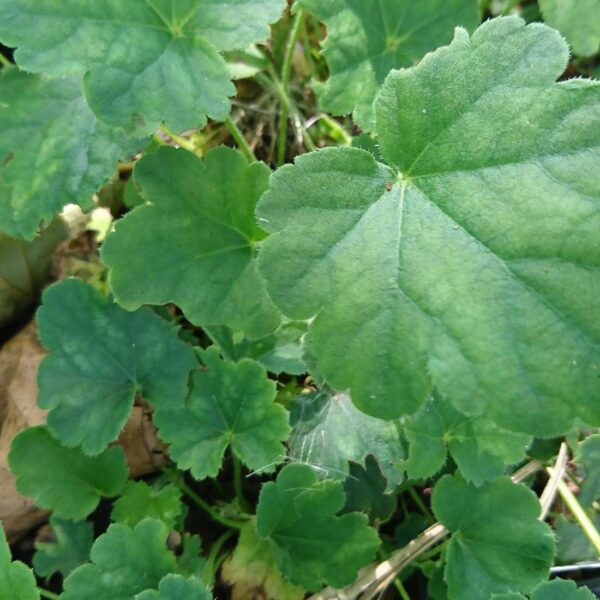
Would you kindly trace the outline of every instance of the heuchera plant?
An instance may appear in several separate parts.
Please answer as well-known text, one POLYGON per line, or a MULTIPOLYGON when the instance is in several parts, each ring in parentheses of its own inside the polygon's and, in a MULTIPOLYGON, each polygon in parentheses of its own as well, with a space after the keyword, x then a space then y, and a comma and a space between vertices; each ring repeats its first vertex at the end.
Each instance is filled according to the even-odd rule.
MULTIPOLYGON (((600 491, 600 86, 593 78, 563 77, 570 59, 569 46, 557 29, 513 15, 493 17, 494 6, 473 0, 300 0, 290 9, 281 0, 0 0, 0 42, 16 51, 0 75, 0 230, 38 245, 65 203, 92 210, 118 163, 127 182, 121 203, 109 205, 116 220, 100 250, 109 288, 69 277, 46 288, 36 317, 39 339, 47 353, 38 371, 39 407, 47 410, 47 424, 24 430, 14 439, 8 460, 19 492, 50 512, 55 542, 38 542, 31 566, 13 560, 0 528, 0 599, 179 600, 210 599, 214 585, 231 585, 233 597, 281 600, 376 597, 392 586, 401 597, 459 600, 588 600, 593 594, 564 580, 548 581, 556 553, 550 510, 558 490, 565 504, 560 522, 575 527, 597 557, 600 539, 592 517, 600 491), (128 481, 127 456, 117 442, 134 405, 143 406, 167 447, 170 463, 144 480, 128 481)), ((541 13, 522 13, 559 28, 583 58, 596 54, 600 41, 600 7, 597 1, 540 0, 541 13)))

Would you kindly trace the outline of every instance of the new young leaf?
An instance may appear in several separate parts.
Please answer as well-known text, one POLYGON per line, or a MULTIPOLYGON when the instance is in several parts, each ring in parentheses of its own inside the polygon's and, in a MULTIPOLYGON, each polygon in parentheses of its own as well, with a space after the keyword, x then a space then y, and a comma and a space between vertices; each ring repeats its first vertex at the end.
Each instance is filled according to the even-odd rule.
POLYGON ((49 0, 42 5, 36 0, 0 0, 0 40, 8 46, 17 47, 16 60, 22 69, 55 77, 85 72, 84 85, 88 102, 97 116, 108 124, 130 129, 141 135, 151 133, 164 121, 171 130, 179 131, 203 125, 208 117, 219 120, 226 118, 230 107, 228 97, 235 93, 226 64, 219 52, 243 47, 268 37, 268 24, 276 20, 283 10, 283 0, 155 0, 128 2, 117 0, 49 0))
POLYGON ((227 325, 252 337, 261 337, 276 329, 280 317, 268 296, 256 269, 256 244, 266 236, 257 226, 254 214, 256 203, 267 186, 269 171, 263 163, 248 164, 242 154, 230 148, 221 147, 207 153, 203 161, 186 151, 164 148, 142 160, 135 170, 136 181, 149 203, 136 209, 117 224, 115 232, 108 237, 102 252, 103 261, 111 268, 110 281, 116 298, 121 305, 131 310, 146 304, 162 304, 173 302, 180 306, 189 320, 198 325, 227 325))
POLYGON ((141 144, 127 139, 122 130, 113 129, 97 121, 88 107, 82 94, 80 78, 74 77, 50 80, 11 68, 2 70, 0 78, 0 174, 0 229, 12 235, 32 239, 43 221, 47 226, 67 203, 74 203, 88 209, 93 203, 93 195, 115 170, 117 162, 135 153, 141 144))
POLYGON ((128 474, 124 453, 121 447, 114 447, 107 449, 97 456, 89 457, 76 448, 65 448, 52 436, 46 427, 40 426, 27 429, 18 434, 13 441, 9 455, 9 466, 16 478, 16 488, 22 495, 34 497, 37 507, 53 510, 55 516, 65 519, 82 520, 93 511, 102 497, 112 497, 119 493, 124 485, 128 474))
POLYGON ((316 86, 322 108, 338 116, 352 112, 356 123, 364 129, 373 131, 375 124, 374 100, 382 84, 391 69, 412 66, 428 52, 451 41, 454 28, 460 25, 472 30, 478 25, 480 18, 477 0, 379 0, 375 2, 367 2, 360 0, 300 0, 298 4, 327 24, 328 36, 323 46, 323 54, 327 59, 330 75, 329 81, 316 86))
POLYGON ((319 481, 313 470, 305 465, 293 464, 285 467, 279 474, 276 481, 267 483, 262 487, 257 510, 257 531, 259 536, 270 543, 278 566, 283 575, 293 583, 312 591, 317 591, 325 584, 340 588, 352 582, 359 568, 364 566, 372 559, 379 544, 377 533, 369 527, 367 517, 359 512, 336 516, 345 503, 341 483, 328 480, 319 481))
POLYGON ((492 594, 504 592, 529 592, 534 586, 547 578, 554 554, 554 545, 551 531, 548 525, 538 520, 540 506, 537 497, 524 486, 515 484, 506 476, 477 488, 467 483, 459 476, 446 475, 435 486, 432 499, 432 506, 437 519, 453 533, 448 548, 445 577, 449 590, 449 596, 455 600, 488 600, 492 594))
POLYGON ((284 453, 283 443, 289 434, 286 410, 275 402, 275 384, 267 378, 265 368, 248 358, 236 363, 221 360, 215 346, 201 354, 205 369, 194 373, 192 377, 192 389, 184 407, 169 409, 157 409, 154 418, 161 438, 170 445, 170 454, 181 469, 190 469, 194 478, 216 477, 221 465, 225 450, 231 444, 232 453, 252 470, 270 471, 282 460, 284 453))
POLYGON ((0 522, 0 598, 12 598, 20 600, 39 600, 40 598, 33 572, 23 563, 19 561, 11 562, 11 554, 2 525, 0 522))
POLYGON ((132 600, 136 594, 151 589, 157 589, 163 577, 178 570, 174 555, 167 548, 166 542, 168 531, 165 525, 160 521, 146 518, 133 529, 121 524, 114 524, 94 542, 91 552, 91 562, 81 566, 65 579, 61 600, 96 600, 103 598, 114 600, 132 600))
POLYGON ((600 295, 599 192, 600 83, 583 80, 555 83, 567 64, 568 50, 560 35, 547 27, 510 17, 488 21, 471 36, 459 28, 451 45, 426 56, 417 67, 390 73, 377 103, 377 129, 387 167, 364 150, 340 147, 306 155, 275 173, 257 211, 262 226, 272 233, 261 249, 260 266, 272 297, 289 319, 311 319, 312 347, 326 381, 338 389, 351 389, 353 401, 366 413, 385 418, 414 413, 425 403, 434 384, 464 415, 488 415, 501 427, 546 437, 567 431, 577 414, 586 422, 599 425, 600 317, 596 300, 600 295))
POLYGON ((99 453, 118 436, 131 410, 136 393, 141 393, 147 401, 156 406, 176 406, 182 404, 187 392, 187 381, 190 370, 197 364, 193 350, 178 338, 176 329, 147 308, 130 314, 78 278, 57 283, 45 291, 37 317, 41 342, 50 353, 41 363, 38 375, 39 394, 38 401, 40 407, 50 409, 47 426, 67 446, 80 446, 84 452, 91 455, 99 453))

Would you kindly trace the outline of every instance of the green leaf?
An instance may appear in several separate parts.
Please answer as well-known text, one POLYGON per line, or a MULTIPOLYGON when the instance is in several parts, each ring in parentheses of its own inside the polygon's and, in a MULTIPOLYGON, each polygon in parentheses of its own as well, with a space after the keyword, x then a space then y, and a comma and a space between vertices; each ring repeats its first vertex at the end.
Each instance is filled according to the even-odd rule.
POLYGON ((305 155, 276 172, 257 210, 261 225, 272 233, 260 251, 260 269, 267 280, 270 295, 289 319, 312 319, 310 335, 320 371, 333 388, 350 389, 356 406, 372 415, 387 419, 414 413, 426 402, 434 385, 461 413, 471 416, 485 414, 501 427, 547 438, 568 431, 577 413, 585 423, 600 424, 597 389, 600 364, 600 314, 595 299, 600 297, 600 247, 597 243, 600 171, 594 167, 599 158, 600 83, 584 80, 554 83, 567 64, 568 49, 558 34, 542 24, 525 25, 518 17, 486 21, 471 37, 459 28, 451 45, 426 56, 417 67, 390 73, 377 103, 377 128, 383 156, 391 167, 377 162, 370 153, 354 148, 333 148, 305 155))
POLYGON ((403 476, 401 464, 405 457, 399 424, 395 422, 389 422, 366 415, 355 408, 347 394, 330 395, 324 392, 299 395, 292 404, 290 419, 292 430, 288 443, 290 459, 312 466, 327 478, 344 480, 349 473, 349 461, 364 465, 367 455, 372 454, 378 462, 381 470, 388 482, 388 491, 401 483, 403 476))
POLYGON ((182 537, 182 549, 180 554, 176 557, 179 571, 187 575, 194 576, 199 579, 203 579, 204 572, 206 565, 206 560, 201 554, 201 538, 197 535, 193 535, 185 532, 182 537))
POLYGON ((18 600, 39 600, 40 596, 37 587, 36 581, 33 573, 29 567, 20 561, 11 562, 11 554, 1 522, 0 525, 0 597, 18 600))
POLYGON ((538 0, 545 21, 551 26, 559 30, 567 39, 572 47, 574 54, 584 57, 592 56, 600 50, 600 20, 598 16, 600 12, 600 0, 538 0))
POLYGON ((16 487, 21 495, 34 497, 38 507, 52 510, 55 516, 65 519, 82 520, 95 509, 101 497, 112 497, 119 493, 123 487, 128 475, 124 453, 121 447, 111 447, 95 457, 86 456, 79 449, 62 447, 44 425, 27 429, 21 432, 14 438, 8 458, 10 469, 16 477, 16 487))
POLYGON ((179 340, 176 329, 147 308, 130 314, 79 279, 68 279, 53 285, 43 294, 43 304, 37 315, 41 342, 50 353, 41 363, 38 378, 40 407, 49 409, 48 426, 63 444, 70 446, 80 445, 85 454, 97 454, 117 438, 127 419, 137 393, 141 393, 146 400, 156 406, 178 406, 185 399, 189 371, 197 364, 193 349, 179 340))
POLYGON ((468 417, 456 411, 450 403, 435 395, 419 412, 407 421, 406 430, 409 446, 409 455, 406 465, 408 477, 412 479, 428 478, 437 473, 443 466, 446 461, 446 455, 449 451, 465 479, 478 486, 503 474, 504 466, 517 463, 525 457, 525 450, 530 440, 529 436, 501 429, 485 417, 468 417))
POLYGON ((595 600, 596 596, 587 588, 577 588, 576 582, 559 579, 555 579, 551 581, 543 583, 536 588, 531 596, 531 600, 595 600))
POLYGON ((355 122, 363 129, 372 130, 375 123, 374 100, 382 84, 391 69, 412 66, 428 52, 451 41, 454 28, 460 24, 472 30, 480 23, 478 0, 379 0, 374 8, 373 2, 362 2, 354 0, 300 0, 298 4, 327 24, 328 36, 323 46, 323 52, 327 60, 330 76, 326 83, 317 86, 321 107, 326 111, 339 116, 353 112, 355 122))
POLYGON ((343 509, 343 513, 352 512, 363 512, 368 515, 371 521, 385 521, 391 516, 396 506, 396 500, 394 495, 385 493, 387 482, 381 471, 375 458, 369 454, 365 461, 365 466, 352 462, 350 465, 349 474, 343 484, 346 497, 346 502, 343 509))
MULTIPOLYGON (((556 535, 556 564, 561 565, 572 565, 579 562, 592 561, 597 559, 597 553, 594 548, 589 539, 577 522, 572 523, 562 516, 558 516, 554 521, 553 525, 556 535)), ((600 531, 600 515, 596 515, 592 520, 595 527, 600 531)))
POLYGON ((303 589, 287 581, 282 576, 278 569, 271 545, 257 536, 255 522, 251 521, 243 526, 234 552, 223 564, 221 573, 224 581, 233 586, 232 594, 234 598, 242 599, 246 598, 263 597, 273 600, 302 600, 305 594, 303 589))
POLYGON ((49 518, 54 541, 35 541, 36 552, 33 557, 32 564, 37 575, 41 577, 50 577, 57 572, 66 577, 76 568, 89 560, 90 552, 94 539, 93 524, 85 521, 75 522, 58 518, 54 515, 49 518))
POLYGON ((0 232, 0 330, 25 314, 37 300, 39 292, 49 277, 54 251, 58 245, 67 238, 68 231, 64 221, 58 220, 53 223, 37 238, 30 242, 12 238, 0 232))
POLYGON ((160 520, 166 525, 169 530, 174 529, 182 514, 181 491, 173 485, 167 485, 161 489, 154 489, 144 481, 128 481, 118 500, 114 504, 111 516, 113 521, 133 527, 144 519, 149 517, 160 520))
POLYGON ((537 584, 547 579, 554 555, 554 545, 551 531, 548 525, 538 520, 540 506, 537 497, 525 486, 512 483, 507 476, 477 488, 467 483, 459 476, 446 475, 435 486, 432 498, 432 506, 437 519, 453 533, 448 549, 445 575, 450 597, 456 600, 488 600, 493 593, 513 592, 529 592, 537 584))
MULTIPOLYGON (((88 107, 83 96, 80 78, 74 77, 49 80, 21 72, 15 68, 2 70, 0 78, 0 165, 0 228, 12 235, 33 239, 41 222, 50 223, 65 204, 74 203, 86 208, 93 206, 93 194, 114 172, 117 162, 135 153, 140 143, 127 139, 122 131, 114 129, 98 122, 88 107)), ((0 30, 6 22, 0 17, 0 30)), ((6 2, 0 2, 0 14, 6 2)))
POLYGON ((86 0, 49 0, 41 9, 37 0, 0 0, 0 39, 6 45, 18 48, 15 58, 22 69, 55 77, 85 72, 84 84, 87 100, 98 118, 113 126, 121 126, 141 134, 151 133, 163 122, 176 131, 204 125, 207 117, 223 121, 230 109, 228 97, 235 93, 226 64, 218 52, 245 47, 268 37, 268 24, 278 19, 284 7, 283 0, 150 0, 133 4, 114 0, 103 0, 91 3, 86 0))
POLYGON ((149 589, 156 589, 164 576, 177 572, 175 557, 167 548, 166 542, 168 533, 167 527, 160 521, 146 518, 133 529, 121 524, 114 524, 94 542, 91 552, 91 562, 81 566, 65 579, 61 600, 96 600, 103 598, 114 600, 133 600, 135 595, 149 589))
POLYGON ((198 325, 227 325, 252 337, 262 337, 276 328, 279 322, 279 315, 268 296, 256 271, 256 244, 266 236, 257 226, 254 214, 256 203, 267 186, 269 170, 263 163, 248 164, 242 154, 230 148, 222 147, 209 151, 203 161, 186 151, 164 148, 140 161, 135 170, 136 181, 149 204, 139 207, 116 224, 115 232, 106 239, 102 254, 103 260, 111 268, 110 282, 118 302, 130 311, 144 304, 162 304, 173 302, 180 306, 189 320, 198 325))
POLYGON ((133 600, 210 600, 212 596, 211 592, 199 581, 193 577, 187 578, 180 575, 173 574, 169 574, 160 581, 158 591, 154 590, 147 590, 135 596, 133 600))
POLYGON ((324 584, 338 588, 351 583, 356 576, 358 570, 372 560, 379 545, 379 540, 376 531, 368 527, 368 518, 359 512, 337 516, 345 501, 341 483, 329 480, 318 480, 313 470, 305 465, 293 464, 285 467, 279 474, 276 481, 266 483, 262 488, 257 509, 257 532, 260 537, 269 541, 278 566, 284 577, 310 591, 318 591, 324 584))
POLYGON ((577 460, 585 469, 586 476, 579 495, 579 500, 585 507, 593 503, 596 499, 600 498, 600 434, 590 435, 579 447, 577 460))
POLYGON ((212 347, 201 354, 206 369, 192 373, 192 391, 183 407, 157 410, 154 417, 161 438, 170 445, 169 453, 181 469, 190 469, 194 478, 217 477, 226 448, 230 445, 234 454, 251 469, 269 472, 282 460, 284 453, 283 441, 288 437, 287 411, 275 402, 275 384, 268 379, 264 367, 248 359, 244 359, 238 363, 227 362, 220 359, 218 349, 212 347))

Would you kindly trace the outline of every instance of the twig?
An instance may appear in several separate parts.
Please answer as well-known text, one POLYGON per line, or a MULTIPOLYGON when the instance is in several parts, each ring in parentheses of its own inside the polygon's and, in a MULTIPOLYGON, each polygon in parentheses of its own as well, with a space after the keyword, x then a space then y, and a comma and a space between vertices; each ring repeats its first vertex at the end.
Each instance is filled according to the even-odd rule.
POLYGON ((540 497, 541 513, 539 519, 544 521, 555 499, 559 483, 564 477, 568 458, 567 449, 567 445, 563 442, 560 447, 558 456, 555 463, 554 472, 548 481, 540 497))

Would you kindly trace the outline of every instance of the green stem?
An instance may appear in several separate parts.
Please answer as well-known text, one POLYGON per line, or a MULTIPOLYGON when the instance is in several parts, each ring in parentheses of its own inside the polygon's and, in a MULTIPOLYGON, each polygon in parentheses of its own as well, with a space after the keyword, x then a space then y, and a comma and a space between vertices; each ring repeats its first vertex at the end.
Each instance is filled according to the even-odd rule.
POLYGON ((7 57, 5 57, 1 52, 0 55, 0 64, 6 67, 10 67, 14 66, 12 64, 7 57))
POLYGON ((179 480, 178 484, 180 488, 191 500, 208 514, 216 521, 227 527, 237 529, 241 529, 244 523, 230 519, 221 515, 216 511, 184 482, 179 480))
POLYGON ((435 523, 435 519, 432 514, 426 506, 421 498, 417 493, 411 485, 407 491, 417 506, 424 516, 428 519, 430 523, 435 523))
POLYGON ((209 554, 206 560, 206 568, 207 572, 210 572, 213 579, 217 568, 217 556, 225 542, 233 536, 234 532, 232 531, 226 532, 217 539, 213 545, 209 554))
POLYGON ((196 149, 194 144, 189 140, 171 132, 164 124, 160 126, 160 130, 179 146, 191 152, 195 152, 196 149))
POLYGON ((44 589, 38 586, 38 590, 41 597, 50 600, 57 600, 59 599, 59 595, 44 589))
MULTIPOLYGON (((558 491, 563 500, 573 515, 577 520, 581 528, 592 544, 597 554, 600 555, 600 534, 584 510, 563 479, 558 482, 558 491)), ((546 469, 551 477, 555 471, 549 467, 546 469)))
POLYGON ((234 487, 237 500, 240 507, 244 512, 248 513, 252 512, 250 507, 244 496, 242 482, 242 476, 241 463, 239 459, 232 453, 233 464, 234 474, 234 487))
MULTIPOLYGON (((280 85, 285 91, 287 96, 287 89, 289 85, 291 74, 293 56, 298 39, 302 29, 302 25, 304 21, 304 11, 300 8, 295 16, 287 46, 282 69, 280 85)), ((283 102, 281 108, 279 123, 277 149, 277 164, 280 165, 284 163, 287 138, 287 131, 289 111, 289 106, 287 102, 283 102)))
POLYGON ((402 599, 403 600, 411 600, 410 597, 407 592, 401 581, 396 577, 394 580, 394 583, 397 590, 402 599))
POLYGON ((247 142, 243 134, 235 122, 228 115, 224 122, 227 128, 238 146, 239 150, 241 151, 250 163, 257 161, 256 156, 247 142))

